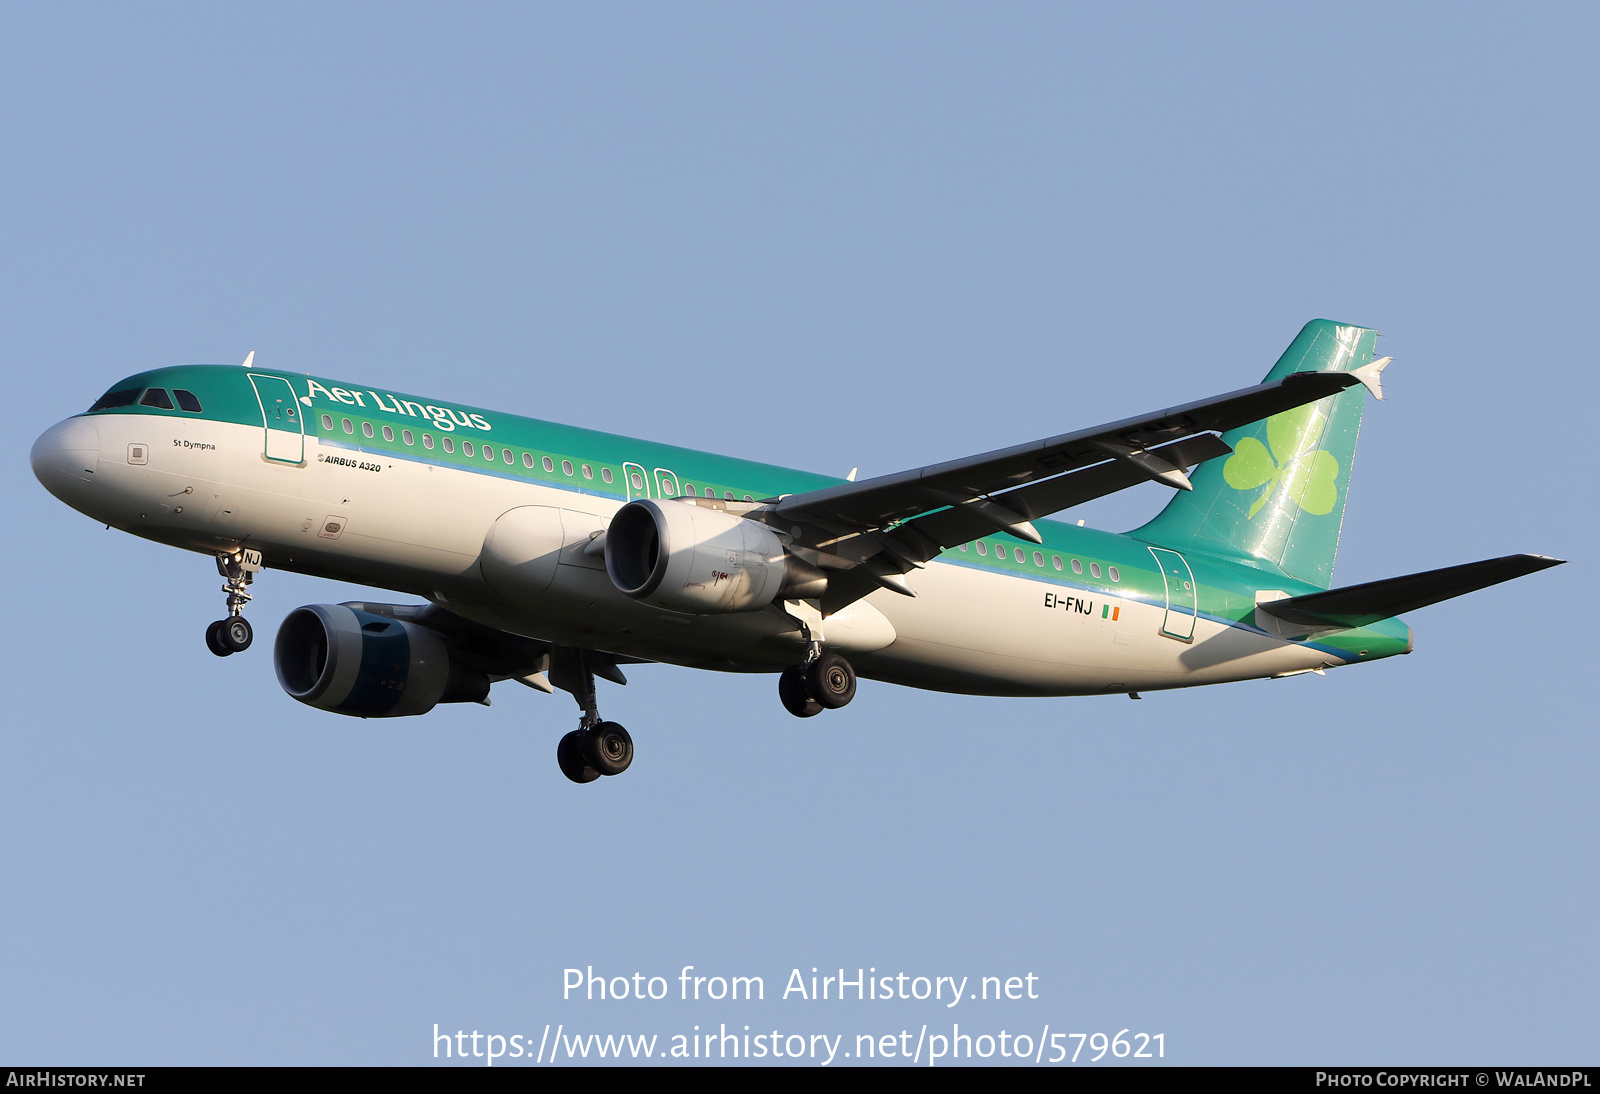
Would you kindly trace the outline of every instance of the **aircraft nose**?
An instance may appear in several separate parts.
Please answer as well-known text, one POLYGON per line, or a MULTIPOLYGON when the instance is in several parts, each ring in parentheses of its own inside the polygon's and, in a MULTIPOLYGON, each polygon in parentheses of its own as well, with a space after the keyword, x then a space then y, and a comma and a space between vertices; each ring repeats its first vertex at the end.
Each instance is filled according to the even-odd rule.
POLYGON ((34 474, 45 488, 62 500, 75 507, 85 498, 94 480, 100 452, 100 439, 95 425, 82 417, 73 417, 58 423, 42 433, 31 448, 30 461, 34 474))

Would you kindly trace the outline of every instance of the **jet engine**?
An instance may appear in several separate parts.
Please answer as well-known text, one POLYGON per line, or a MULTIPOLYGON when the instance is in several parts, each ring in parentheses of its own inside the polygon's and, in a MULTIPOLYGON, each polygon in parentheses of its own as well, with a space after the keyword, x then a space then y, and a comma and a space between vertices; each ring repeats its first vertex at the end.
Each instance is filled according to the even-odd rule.
POLYGON ((440 634, 416 623, 363 611, 351 606, 318 604, 301 607, 290 613, 278 631, 274 649, 274 667, 282 689, 298 701, 323 710, 360 717, 390 717, 425 714, 440 702, 480 702, 489 695, 490 679, 486 673, 461 663, 440 634))
POLYGON ((695 614, 726 613, 761 609, 779 599, 819 598, 826 587, 826 575, 787 551, 782 540, 766 525, 721 510, 679 501, 660 502, 640 499, 621 507, 611 521, 604 539, 606 569, 615 586, 629 597, 672 611, 695 614))

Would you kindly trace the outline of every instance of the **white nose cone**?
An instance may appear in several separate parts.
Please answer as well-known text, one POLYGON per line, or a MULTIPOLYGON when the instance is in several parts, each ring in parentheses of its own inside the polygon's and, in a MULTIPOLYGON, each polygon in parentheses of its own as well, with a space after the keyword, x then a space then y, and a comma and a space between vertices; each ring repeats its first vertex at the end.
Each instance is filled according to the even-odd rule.
POLYGON ((93 488, 100 447, 98 431, 92 422, 80 416, 65 420, 45 431, 32 446, 30 460, 35 477, 54 495, 74 508, 83 509, 93 488))

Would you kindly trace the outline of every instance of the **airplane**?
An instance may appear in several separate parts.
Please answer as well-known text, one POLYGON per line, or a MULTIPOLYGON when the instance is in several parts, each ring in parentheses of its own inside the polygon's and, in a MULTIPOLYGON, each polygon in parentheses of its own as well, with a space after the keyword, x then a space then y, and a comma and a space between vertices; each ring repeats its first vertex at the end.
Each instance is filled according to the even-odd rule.
POLYGON ((1412 631, 1397 615, 1562 563, 1526 553, 1341 588, 1331 586, 1358 428, 1368 394, 1383 398, 1374 329, 1319 319, 1306 324, 1260 385, 1071 433, 861 481, 826 476, 337 381, 243 364, 160 367, 117 382, 88 409, 45 430, 30 451, 35 477, 61 501, 111 528, 216 558, 228 612, 205 631, 210 651, 228 657, 253 643, 244 609, 265 566, 401 591, 423 604, 309 604, 287 614, 272 646, 276 676, 286 694, 317 709, 361 718, 423 715, 440 703, 487 702, 492 683, 510 680, 544 692, 569 691, 581 710, 578 727, 558 740, 558 768, 577 784, 623 773, 634 759, 632 736, 597 712, 596 678, 625 685, 623 666, 654 661, 716 671, 777 673, 780 703, 799 718, 848 705, 861 678, 945 692, 1021 696, 1121 694, 1311 673, 1412 652, 1412 631), (1175 492, 1150 522, 1121 535, 1042 517, 1150 480, 1175 492))

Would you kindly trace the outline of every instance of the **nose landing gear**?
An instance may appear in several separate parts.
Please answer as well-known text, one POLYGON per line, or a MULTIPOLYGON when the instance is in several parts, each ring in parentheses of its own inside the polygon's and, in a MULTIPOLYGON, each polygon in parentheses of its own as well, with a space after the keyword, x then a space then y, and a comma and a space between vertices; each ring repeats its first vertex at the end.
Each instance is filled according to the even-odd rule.
POLYGON ((211 652, 220 657, 243 651, 249 647, 253 639, 253 630, 242 614, 243 607, 253 598, 247 590, 257 572, 263 568, 261 552, 249 549, 231 551, 217 554, 218 572, 228 580, 222 589, 227 595, 228 617, 209 624, 206 633, 206 643, 211 652))

